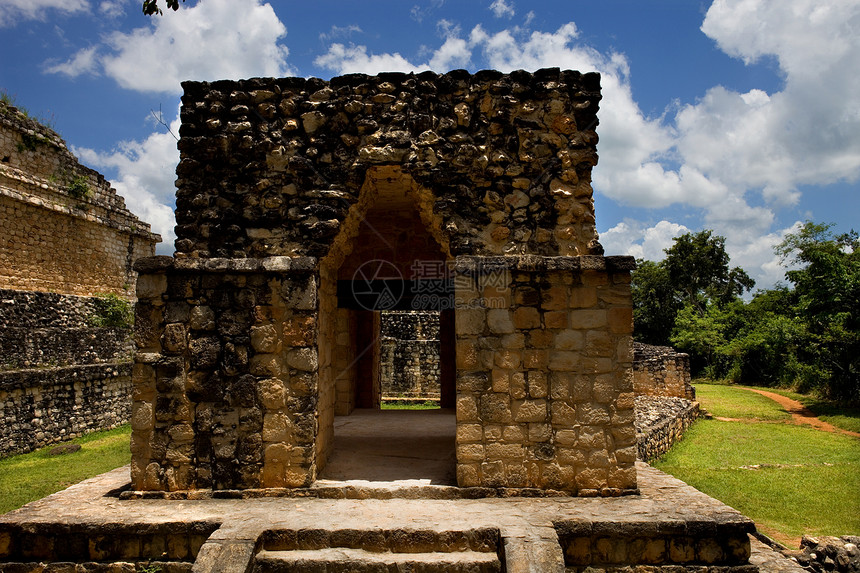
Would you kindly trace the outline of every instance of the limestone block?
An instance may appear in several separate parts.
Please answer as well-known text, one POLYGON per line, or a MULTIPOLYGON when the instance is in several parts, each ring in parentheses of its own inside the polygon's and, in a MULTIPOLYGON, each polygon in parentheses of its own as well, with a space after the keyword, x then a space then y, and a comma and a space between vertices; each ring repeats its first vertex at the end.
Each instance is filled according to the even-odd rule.
POLYGON ((287 363, 290 367, 301 371, 310 372, 315 372, 319 366, 318 361, 317 350, 314 348, 298 348, 290 350, 287 354, 287 363))
POLYGON ((504 308, 494 308, 487 311, 487 322, 489 327, 489 331, 494 334, 504 334, 513 333, 515 330, 510 310, 504 308))
POLYGON ((258 397, 263 407, 269 410, 278 410, 284 408, 286 404, 286 397, 287 393, 285 384, 280 378, 268 378, 260 381, 258 385, 258 397))
POLYGON ((546 400, 526 400, 513 403, 512 408, 514 420, 518 422, 544 422, 547 417, 547 404, 546 400))
POLYGON ((278 344, 277 336, 277 332, 274 325, 267 324, 260 326, 252 327, 250 332, 251 338, 251 343, 254 350, 261 353, 269 353, 276 352, 278 344))
POLYGON ((571 290, 569 300, 569 307, 576 309, 586 309, 596 307, 598 300, 597 289, 593 287, 580 287, 571 290))
POLYGON ((195 306, 191 308, 189 323, 191 328, 197 330, 214 330, 216 325, 215 320, 215 314, 212 308, 205 306, 195 306))
POLYGON ((540 314, 537 308, 521 306, 514 311, 513 316, 513 324, 516 329, 522 330, 540 328, 541 326, 540 314))
POLYGON ((512 421, 512 417, 510 401, 510 396, 506 394, 492 392, 480 396, 480 419, 485 423, 506 423, 512 421))
POLYGON ((556 334, 555 339, 555 348, 559 350, 580 350, 585 348, 585 333, 577 330, 564 330, 556 334))
POLYGON ((477 335, 483 333, 485 326, 487 311, 481 309, 467 308, 465 309, 458 309, 455 314, 455 326, 457 335, 462 336, 477 335))
POLYGON ((556 350, 550 351, 548 367, 550 370, 557 371, 577 371, 582 359, 579 352, 566 350, 556 350))
POLYGON ((628 307, 624 308, 612 308, 608 310, 608 321, 610 332, 617 334, 632 334, 633 330, 633 311, 632 307, 628 307))
POLYGON ((142 274, 138 276, 136 284, 136 292, 138 299, 145 300, 151 300, 156 304, 167 290, 167 275, 160 273, 155 274, 142 274))
POLYGON ((570 314, 570 328, 586 330, 606 328, 607 324, 607 311, 603 310, 573 310, 570 314))

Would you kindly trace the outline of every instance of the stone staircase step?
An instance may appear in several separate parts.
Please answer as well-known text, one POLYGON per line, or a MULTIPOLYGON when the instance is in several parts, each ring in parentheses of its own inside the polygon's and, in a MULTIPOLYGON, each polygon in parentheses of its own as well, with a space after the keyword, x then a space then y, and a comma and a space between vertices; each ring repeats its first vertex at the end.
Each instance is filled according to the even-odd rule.
POLYGON ((496 553, 473 551, 411 553, 373 552, 360 549, 338 548, 311 550, 271 551, 265 550, 258 552, 253 573, 379 573, 386 572, 435 573, 501 573, 502 566, 496 553))

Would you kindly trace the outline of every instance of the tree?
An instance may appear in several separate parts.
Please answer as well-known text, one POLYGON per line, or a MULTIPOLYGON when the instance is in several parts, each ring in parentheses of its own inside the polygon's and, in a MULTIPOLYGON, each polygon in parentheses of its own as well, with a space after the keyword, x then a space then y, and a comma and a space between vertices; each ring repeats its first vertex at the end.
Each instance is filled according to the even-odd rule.
POLYGON ((809 335, 807 343, 800 351, 806 364, 814 364, 815 368, 806 372, 805 384, 834 399, 860 403, 860 239, 855 231, 835 236, 831 231, 832 224, 818 224, 808 221, 795 233, 789 234, 775 250, 784 260, 800 267, 786 271, 786 277, 794 286, 797 299, 794 310, 804 322, 809 335))
POLYGON ((703 314, 708 300, 722 305, 731 301, 753 287, 755 283, 740 267, 729 268, 729 256, 725 249, 725 238, 721 236, 712 236, 711 230, 703 230, 694 234, 688 233, 674 239, 674 245, 665 251, 667 256, 663 262, 670 280, 676 287, 678 294, 684 303, 693 305, 703 314))
MULTIPOLYGON (((145 15, 164 14, 158 5, 158 0, 143 0, 142 10, 145 15)), ((167 8, 177 11, 179 7, 179 0, 165 0, 167 8)))
POLYGON ((669 344, 669 337, 674 327, 676 315, 682 306, 679 302, 667 271, 662 264, 644 260, 639 260, 631 281, 631 285, 634 313, 634 330, 637 341, 663 346, 669 344))
POLYGON ((687 305, 701 317, 705 316, 709 304, 721 306, 730 302, 754 286, 754 282, 740 267, 729 267, 729 256, 725 250, 725 239, 720 236, 714 236, 710 230, 704 230, 697 233, 688 233, 674 239, 673 246, 665 250, 666 258, 660 262, 640 261, 637 270, 633 273, 631 285, 634 305, 634 335, 638 341, 664 345, 669 344, 678 313, 687 305))

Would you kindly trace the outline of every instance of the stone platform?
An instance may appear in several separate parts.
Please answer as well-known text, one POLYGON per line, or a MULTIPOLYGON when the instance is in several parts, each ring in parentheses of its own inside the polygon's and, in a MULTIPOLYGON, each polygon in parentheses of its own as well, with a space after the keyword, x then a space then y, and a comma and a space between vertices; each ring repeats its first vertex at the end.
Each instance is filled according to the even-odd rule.
MULTIPOLYGON (((400 484, 376 482, 366 493, 377 499, 360 499, 362 487, 329 481, 325 486, 294 491, 291 497, 248 497, 241 499, 145 499, 123 491, 129 486, 128 467, 117 469, 0 516, 0 572, 65 572, 158 570, 164 573, 182 572, 359 571, 583 571, 668 572, 695 571, 749 573, 767 569, 768 557, 751 553, 749 534, 756 528, 748 518, 678 480, 638 462, 640 494, 615 498, 549 497, 535 498, 431 499, 433 486, 400 484)), ((758 545, 757 554, 768 550, 758 545)))

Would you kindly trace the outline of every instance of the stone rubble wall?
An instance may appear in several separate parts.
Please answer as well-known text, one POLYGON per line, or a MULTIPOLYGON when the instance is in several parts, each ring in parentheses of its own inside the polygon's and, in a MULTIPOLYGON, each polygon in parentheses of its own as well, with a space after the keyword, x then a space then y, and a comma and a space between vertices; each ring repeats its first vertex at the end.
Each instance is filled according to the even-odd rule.
POLYGON ((130 413, 131 374, 132 366, 130 362, 120 363, 80 365, 0 372, 0 456, 29 452, 43 446, 77 437, 91 431, 114 428, 128 421, 130 413))
POLYGON ((127 210, 124 200, 99 173, 80 164, 68 150, 64 141, 52 130, 31 119, 15 107, 0 102, 0 222, 4 231, 0 235, 0 288, 85 295, 108 291, 132 299, 136 275, 131 266, 135 258, 153 255, 160 237, 150 232, 150 227, 127 210))
POLYGON ((307 486, 317 477, 317 416, 319 361, 317 345, 319 274, 312 259, 276 258, 253 260, 208 259, 201 260, 154 257, 136 263, 142 276, 138 279, 135 318, 136 357, 132 411, 132 487, 137 490, 230 489, 307 486))
POLYGON ((91 318, 97 309, 92 297, 0 289, 0 439, 0 455, 24 453, 48 444, 72 438, 92 430, 112 428, 128 421, 130 409, 132 341, 130 328, 91 326, 91 318))
POLYGON ((659 396, 684 398, 690 400, 695 400, 695 390, 691 384, 690 363, 688 354, 680 353, 669 347, 657 346, 634 342, 634 354, 633 371, 635 392, 637 396, 659 396))
POLYGON ((646 462, 658 458, 668 451, 675 443, 681 439, 684 433, 699 417, 700 411, 698 402, 676 397, 635 396, 636 419, 635 423, 638 449, 638 459, 646 462))
POLYGON ((324 256, 358 196, 369 167, 395 164, 430 193, 424 198, 445 234, 443 246, 451 255, 528 253, 572 256, 592 253, 589 246, 596 238, 590 173, 597 160, 596 114, 600 100, 599 75, 553 69, 505 74, 493 71, 407 74, 345 75, 326 82, 317 78, 259 78, 238 81, 184 82, 179 166, 177 170, 177 256, 205 257, 324 256))
POLYGON ((382 396, 393 398, 403 397, 436 400, 440 399, 440 354, 439 323, 440 317, 438 312, 405 311, 390 311, 381 313, 381 361, 380 368, 382 396))
POLYGON ((801 538, 800 550, 782 550, 783 554, 796 562, 807 570, 813 573, 860 573, 860 536, 850 535, 838 537, 828 536, 814 537, 805 535, 801 538))

